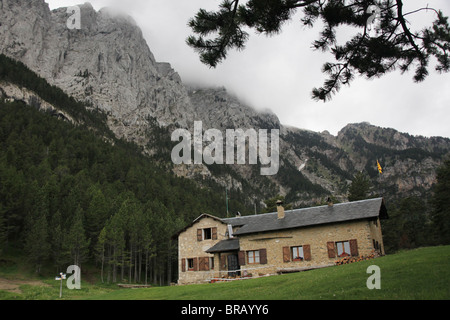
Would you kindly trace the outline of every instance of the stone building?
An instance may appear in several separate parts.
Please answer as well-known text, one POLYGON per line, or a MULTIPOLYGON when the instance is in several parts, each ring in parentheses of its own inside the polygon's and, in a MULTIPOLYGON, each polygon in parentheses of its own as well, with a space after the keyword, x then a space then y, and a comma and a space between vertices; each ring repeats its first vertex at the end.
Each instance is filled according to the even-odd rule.
POLYGON ((179 284, 197 283, 217 278, 240 276, 254 276, 301 270, 331 265, 338 259, 348 256, 366 256, 375 252, 380 255, 384 255, 384 250, 380 220, 388 218, 383 198, 365 200, 299 209, 285 211, 281 203, 277 204, 277 212, 229 218, 220 218, 207 214, 202 214, 177 234, 178 240, 179 284))

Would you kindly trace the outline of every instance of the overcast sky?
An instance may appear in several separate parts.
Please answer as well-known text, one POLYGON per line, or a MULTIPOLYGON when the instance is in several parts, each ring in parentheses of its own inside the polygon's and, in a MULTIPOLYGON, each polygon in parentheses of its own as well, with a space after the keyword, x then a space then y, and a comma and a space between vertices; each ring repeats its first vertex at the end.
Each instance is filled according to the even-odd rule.
MULTIPOLYGON (((90 0, 91 5, 97 10, 106 6, 115 7, 132 16, 140 27, 149 46, 157 61, 170 63, 185 83, 193 83, 209 86, 224 86, 230 92, 236 95, 245 103, 257 109, 270 109, 278 116, 282 124, 319 132, 326 130, 334 135, 347 124, 366 121, 374 125, 393 128, 414 135, 450 137, 450 74, 436 74, 433 69, 425 81, 418 84, 412 81, 412 72, 402 75, 398 72, 393 72, 378 79, 370 80, 356 77, 349 87, 344 87, 328 102, 317 102, 311 99, 311 88, 322 86, 326 76, 320 72, 324 63, 333 61, 329 55, 311 49, 311 44, 318 36, 319 29, 305 29, 300 22, 301 12, 296 15, 292 21, 285 25, 281 33, 276 36, 268 37, 250 32, 250 38, 244 51, 238 52, 230 51, 227 59, 214 70, 200 63, 197 53, 185 44, 185 39, 193 33, 187 26, 188 20, 196 14, 199 9, 216 10, 221 0, 90 0)), ((446 16, 450 16, 450 0, 409 0, 404 2, 404 12, 427 6, 442 10, 446 16)), ((422 12, 407 16, 413 27, 431 23, 436 18, 432 11, 422 12)), ((78 0, 46 0, 51 9, 84 3, 78 0)), ((340 34, 347 35, 347 30, 340 34)))

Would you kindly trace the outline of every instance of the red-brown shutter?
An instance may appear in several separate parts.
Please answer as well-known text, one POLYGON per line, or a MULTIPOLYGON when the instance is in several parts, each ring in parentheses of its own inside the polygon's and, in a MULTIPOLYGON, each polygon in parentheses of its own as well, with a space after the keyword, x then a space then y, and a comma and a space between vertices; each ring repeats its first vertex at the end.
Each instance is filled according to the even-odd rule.
POLYGON ((348 242, 350 242, 350 250, 351 256, 358 256, 358 250, 357 241, 356 239, 352 239, 348 242))
POLYGON ((335 258, 336 256, 335 250, 335 246, 334 242, 327 242, 328 257, 331 258, 335 258))
POLYGON ((283 262, 290 262, 291 260, 290 248, 287 246, 286 246, 282 248, 283 252, 283 262))
POLYGON ((199 265, 199 269, 197 270, 201 271, 205 271, 205 264, 204 259, 203 257, 199 257, 198 259, 199 265))
POLYGON ((186 271, 186 259, 182 258, 184 259, 181 259, 181 271, 184 272, 186 271))
POLYGON ((260 249, 259 252, 260 260, 260 264, 267 264, 267 250, 265 249, 260 249))
POLYGON ((198 271, 198 258, 193 258, 193 271, 198 271))
POLYGON ((209 269, 209 257, 200 257, 199 259, 198 257, 199 265, 199 271, 208 271, 209 269))
POLYGON ((212 240, 217 240, 217 227, 213 227, 212 230, 212 240))
POLYGON ((306 261, 310 261, 311 259, 311 252, 310 245, 303 245, 303 250, 304 260, 306 261))
POLYGON ((203 239, 202 229, 197 229, 197 241, 202 241, 203 239))
POLYGON ((245 253, 245 251, 239 251, 238 255, 239 265, 241 266, 246 264, 245 253))

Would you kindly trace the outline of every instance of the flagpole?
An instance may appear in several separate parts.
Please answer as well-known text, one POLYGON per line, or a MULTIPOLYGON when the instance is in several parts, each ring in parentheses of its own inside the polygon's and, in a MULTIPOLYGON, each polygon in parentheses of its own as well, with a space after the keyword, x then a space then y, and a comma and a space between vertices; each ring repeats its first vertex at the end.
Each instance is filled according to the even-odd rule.
POLYGON ((379 174, 380 180, 379 178, 380 182, 379 184, 380 192, 379 190, 380 196, 383 196, 382 187, 382 168, 378 160, 378 158, 376 161, 377 167, 379 174))
POLYGON ((226 190, 226 215, 228 219, 229 214, 228 207, 228 202, 227 187, 226 190))

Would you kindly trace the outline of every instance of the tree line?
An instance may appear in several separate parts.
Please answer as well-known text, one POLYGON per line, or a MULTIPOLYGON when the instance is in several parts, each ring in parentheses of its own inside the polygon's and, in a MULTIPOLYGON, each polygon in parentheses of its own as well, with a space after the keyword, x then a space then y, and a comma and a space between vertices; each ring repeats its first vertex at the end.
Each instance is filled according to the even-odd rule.
POLYGON ((149 281, 167 283, 176 278, 176 245, 169 237, 203 212, 225 213, 224 197, 221 192, 212 188, 200 188, 190 180, 176 177, 142 155, 139 148, 131 144, 118 140, 113 145, 92 131, 57 119, 20 102, 7 103, 1 100, 0 105, 0 250, 16 249, 23 250, 36 271, 42 272, 44 268, 53 268, 57 273, 71 264, 95 264, 100 268, 103 281, 112 282, 124 280, 139 282, 149 281))

